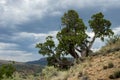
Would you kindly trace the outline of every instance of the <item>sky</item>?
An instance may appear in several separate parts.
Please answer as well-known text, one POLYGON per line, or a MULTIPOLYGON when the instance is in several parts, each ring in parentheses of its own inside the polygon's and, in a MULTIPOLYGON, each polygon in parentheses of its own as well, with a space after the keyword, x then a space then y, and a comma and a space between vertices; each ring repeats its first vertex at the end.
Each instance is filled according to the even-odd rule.
MULTIPOLYGON (((120 34, 120 9, 120 0, 0 0, 0 60, 12 60, 20 62, 24 62, 28 61, 37 60, 43 57, 42 55, 38 54, 38 49, 35 48, 36 43, 43 42, 48 35, 54 36, 54 39, 57 44, 57 39, 56 41, 55 37, 58 31, 60 31, 61 22, 61 18, 64 14, 66 12, 71 9, 72 9, 76 10, 79 14, 80 18, 82 18, 86 25, 87 26, 89 27, 88 22, 92 15, 96 13, 101 12, 103 13, 106 19, 110 20, 112 24, 111 28, 115 33, 116 34, 120 34)), ((93 50, 97 50, 98 49, 106 43, 102 42, 98 39, 97 39, 94 44, 92 48, 93 50)), ((93 33, 89 30, 87 31, 88 35, 93 36, 93 33)))

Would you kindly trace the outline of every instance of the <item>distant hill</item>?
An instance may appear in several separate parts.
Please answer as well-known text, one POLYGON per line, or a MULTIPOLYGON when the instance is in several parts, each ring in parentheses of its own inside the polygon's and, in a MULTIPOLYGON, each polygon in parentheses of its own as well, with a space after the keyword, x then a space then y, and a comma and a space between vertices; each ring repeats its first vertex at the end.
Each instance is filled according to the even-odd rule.
POLYGON ((35 61, 31 61, 25 63, 27 64, 34 64, 44 66, 48 65, 47 64, 47 58, 42 58, 40 59, 35 61))
POLYGON ((34 74, 39 72, 39 74, 42 70, 43 66, 35 64, 29 64, 22 62, 16 62, 3 60, 0 60, 0 66, 4 64, 10 64, 15 63, 13 64, 15 67, 17 72, 23 73, 26 74, 34 74))
MULTIPOLYGON (((28 64, 34 64, 44 66, 46 66, 48 62, 47 63, 47 58, 41 58, 41 59, 34 61, 25 62, 28 64)), ((70 57, 66 58, 70 61, 73 61, 73 58, 70 57)))

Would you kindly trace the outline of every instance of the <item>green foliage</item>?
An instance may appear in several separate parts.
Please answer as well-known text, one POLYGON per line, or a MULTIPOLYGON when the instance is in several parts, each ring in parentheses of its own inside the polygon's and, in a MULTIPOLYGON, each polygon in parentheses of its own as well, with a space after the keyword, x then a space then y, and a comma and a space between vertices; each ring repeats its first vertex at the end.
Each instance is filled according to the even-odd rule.
POLYGON ((59 33, 58 31, 57 38, 59 42, 58 48, 61 50, 61 53, 68 54, 75 54, 70 51, 71 50, 76 46, 79 45, 87 38, 87 34, 85 32, 86 28, 87 29, 83 22, 81 18, 80 19, 78 13, 74 10, 69 10, 68 12, 64 14, 61 20, 62 20, 63 28, 59 33))
POLYGON ((68 10, 68 12, 64 13, 64 14, 61 19, 62 27, 61 31, 58 32, 56 38, 57 38, 59 43, 57 44, 59 45, 55 46, 54 42, 51 36, 49 36, 47 37, 45 42, 44 43, 40 43, 35 46, 38 48, 39 48, 39 53, 45 56, 46 54, 49 58, 50 57, 48 61, 49 64, 49 61, 53 61, 53 63, 56 63, 56 61, 60 63, 62 62, 61 56, 64 57, 64 55, 68 55, 70 54, 73 58, 77 60, 80 59, 80 53, 83 58, 84 57, 88 56, 90 51, 91 51, 91 48, 96 38, 100 38, 103 42, 104 41, 104 37, 109 37, 114 34, 112 30, 110 29, 111 23, 109 20, 105 19, 103 14, 101 12, 94 14, 91 18, 91 20, 89 20, 89 25, 92 30, 94 34, 93 38, 89 39, 90 38, 89 35, 86 34, 87 27, 85 25, 83 21, 79 16, 77 12, 74 10, 68 10), (77 53, 78 51, 79 53, 77 53), (54 59, 51 59, 52 58, 54 59))
POLYGON ((108 62, 108 68, 113 68, 114 66, 114 64, 110 62, 109 64, 108 62))
MULTIPOLYGON (((24 75, 21 73, 15 72, 12 77, 13 78, 9 78, 5 76, 3 79, 0 79, 1 80, 44 80, 39 78, 42 78, 40 76, 28 75, 24 75)), ((39 74, 40 74, 40 73, 39 72, 39 74)))
POLYGON ((35 46, 38 48, 39 48, 39 53, 45 56, 46 54, 48 56, 47 61, 48 61, 48 65, 55 65, 55 64, 60 62, 60 53, 55 51, 57 51, 57 49, 54 42, 52 38, 54 37, 50 36, 49 36, 45 39, 47 40, 43 43, 40 43, 35 46))
POLYGON ((107 66, 103 66, 103 69, 113 68, 114 66, 114 64, 110 62, 109 62, 107 66))
POLYGON ((50 57, 47 57, 48 65, 51 66, 57 64, 57 61, 54 56, 50 57))
POLYGON ((0 79, 2 79, 5 75, 7 78, 12 77, 12 76, 15 71, 15 69, 12 64, 5 64, 1 66, 0 69, 0 79))
POLYGON ((104 15, 101 12, 93 15, 89 21, 90 28, 91 28, 95 35, 94 36, 91 41, 88 40, 89 36, 85 32, 87 28, 81 18, 79 18, 79 16, 76 11, 72 10, 69 10, 68 12, 63 15, 62 20, 63 28, 59 33, 58 31, 57 38, 59 41, 58 47, 61 52, 62 53, 67 54, 65 55, 69 54, 73 56, 75 58, 79 58, 79 54, 74 51, 76 50, 81 53, 82 56, 86 56, 90 55, 88 54, 96 38, 101 38, 102 41, 104 41, 104 37, 106 36, 111 37, 109 36, 113 35, 113 31, 110 29, 111 23, 109 20, 104 19, 104 15))
POLYGON ((96 37, 101 38, 102 41, 104 41, 104 37, 106 36, 110 36, 109 37, 114 34, 112 30, 110 29, 111 23, 109 20, 104 19, 104 15, 100 12, 100 13, 95 14, 91 17, 91 21, 90 19, 89 22, 90 27, 95 34, 96 37))
POLYGON ((120 70, 116 71, 111 75, 108 77, 111 79, 115 79, 120 78, 120 71, 118 71, 120 70))
POLYGON ((46 39, 46 42, 37 44, 36 47, 37 48, 41 49, 39 51, 40 54, 45 55, 51 56, 54 52, 55 48, 55 45, 53 39, 52 41, 52 36, 48 36, 46 39))

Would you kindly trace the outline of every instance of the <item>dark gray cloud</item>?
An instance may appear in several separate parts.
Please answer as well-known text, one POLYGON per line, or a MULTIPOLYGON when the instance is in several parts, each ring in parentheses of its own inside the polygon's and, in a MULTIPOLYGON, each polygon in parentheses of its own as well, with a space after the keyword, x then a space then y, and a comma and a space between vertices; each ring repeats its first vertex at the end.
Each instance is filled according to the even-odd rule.
POLYGON ((45 33, 51 31, 55 31, 60 29, 60 23, 61 25, 60 21, 61 23, 60 18, 60 16, 54 17, 48 16, 47 15, 44 19, 40 20, 39 19, 32 21, 29 22, 24 24, 18 25, 19 30, 24 32, 28 32, 41 33, 45 33))
MULTIPOLYGON (((35 49, 35 44, 38 42, 44 42, 46 36, 51 35, 52 35, 55 37, 55 35, 60 29, 61 21, 61 17, 64 13, 65 12, 70 9, 74 9, 78 12, 80 16, 84 21, 87 26, 89 26, 88 23, 88 21, 92 15, 98 12, 104 12, 102 13, 106 16, 104 17, 108 19, 112 22, 112 28, 116 34, 119 34, 120 32, 120 22, 119 24, 120 18, 119 16, 120 12, 120 0, 75 0, 77 1, 71 0, 63 0, 65 1, 59 0, 55 1, 51 0, 0 0, 0 45, 0 59, 5 59, 9 60, 12 56, 12 60, 23 61, 38 59, 43 56, 38 54, 38 49, 35 49), (18 57, 16 56, 20 56, 20 58, 18 57), (5 53, 7 54, 2 54, 5 53)), ((105 43, 100 42, 99 38, 95 43, 93 47, 94 49, 96 48, 100 48, 105 43), (102 45, 97 45, 100 43, 102 45)), ((56 43, 57 43, 57 40, 55 38, 56 43)), ((88 33, 91 35, 91 32, 88 33)))

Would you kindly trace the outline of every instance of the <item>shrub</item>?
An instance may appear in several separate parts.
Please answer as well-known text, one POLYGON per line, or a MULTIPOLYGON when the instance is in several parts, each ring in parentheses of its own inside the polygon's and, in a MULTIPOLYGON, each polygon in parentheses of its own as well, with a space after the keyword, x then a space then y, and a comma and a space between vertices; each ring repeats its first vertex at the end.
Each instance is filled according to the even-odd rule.
POLYGON ((3 79, 4 77, 4 76, 8 78, 11 77, 12 77, 12 76, 15 71, 15 69, 12 64, 5 64, 1 66, 0 69, 0 79, 3 79))
POLYGON ((114 64, 110 62, 109 64, 108 62, 108 68, 113 68, 114 66, 114 64))
POLYGON ((52 76, 57 76, 58 74, 57 75, 58 71, 55 67, 54 69, 54 66, 47 66, 49 67, 45 67, 42 71, 42 74, 45 78, 49 79, 48 78, 54 77, 52 76))
POLYGON ((108 67, 107 66, 103 66, 103 69, 107 69, 108 67))
POLYGON ((111 79, 115 79, 120 78, 120 71, 116 71, 111 75, 108 77, 111 79))
POLYGON ((120 71, 116 71, 114 74, 115 79, 116 78, 120 78, 120 71))
POLYGON ((114 64, 110 62, 109 64, 108 62, 108 66, 103 66, 103 69, 112 68, 114 67, 114 64))
POLYGON ((112 75, 109 76, 110 79, 114 79, 114 76, 112 75))

